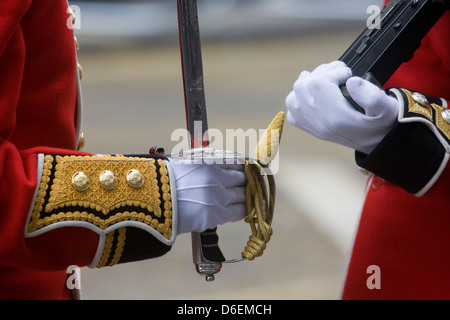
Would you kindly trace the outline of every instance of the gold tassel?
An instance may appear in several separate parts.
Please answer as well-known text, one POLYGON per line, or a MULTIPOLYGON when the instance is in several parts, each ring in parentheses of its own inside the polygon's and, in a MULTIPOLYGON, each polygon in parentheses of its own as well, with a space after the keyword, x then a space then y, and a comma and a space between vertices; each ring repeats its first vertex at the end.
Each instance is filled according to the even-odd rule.
POLYGON ((269 125, 257 144, 256 151, 256 159, 262 163, 268 165, 275 157, 278 151, 279 146, 283 130, 285 114, 284 112, 279 112, 272 121, 269 125))

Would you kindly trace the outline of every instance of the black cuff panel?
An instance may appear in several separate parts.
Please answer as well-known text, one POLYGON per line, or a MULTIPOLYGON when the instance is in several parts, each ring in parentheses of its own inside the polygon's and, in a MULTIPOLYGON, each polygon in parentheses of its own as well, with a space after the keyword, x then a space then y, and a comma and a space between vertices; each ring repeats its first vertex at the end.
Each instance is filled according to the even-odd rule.
POLYGON ((355 155, 356 161, 359 166, 368 170, 383 179, 398 186, 411 193, 415 194, 422 190, 433 177, 439 168, 445 155, 445 150, 436 135, 423 123, 414 123, 397 124, 369 155, 357 151, 355 155))

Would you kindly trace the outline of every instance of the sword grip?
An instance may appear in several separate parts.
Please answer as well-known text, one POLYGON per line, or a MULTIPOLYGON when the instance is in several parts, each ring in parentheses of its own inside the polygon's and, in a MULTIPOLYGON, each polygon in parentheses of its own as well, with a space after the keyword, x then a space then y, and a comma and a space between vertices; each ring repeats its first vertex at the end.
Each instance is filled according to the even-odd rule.
POLYGON ((205 277, 206 281, 212 281, 215 279, 214 275, 219 272, 225 259, 218 245, 218 241, 217 228, 212 229, 199 233, 194 232, 191 234, 192 242, 192 255, 196 270, 199 274, 205 277))

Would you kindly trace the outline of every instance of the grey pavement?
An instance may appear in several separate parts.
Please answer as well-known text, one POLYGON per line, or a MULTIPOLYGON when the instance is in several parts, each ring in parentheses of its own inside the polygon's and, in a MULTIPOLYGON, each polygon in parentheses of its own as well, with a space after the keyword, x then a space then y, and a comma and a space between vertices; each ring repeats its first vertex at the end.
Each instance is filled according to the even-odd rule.
MULTIPOLYGON (((280 150, 280 169, 276 176, 278 191, 273 227, 274 234, 263 256, 254 261, 225 265, 214 282, 208 283, 194 272, 191 254, 190 235, 182 235, 178 237, 171 252, 161 258, 100 269, 82 268, 82 286, 84 299, 337 299, 345 271, 347 256, 363 199, 366 178, 354 167, 352 150, 315 139, 286 123, 280 150)), ((170 141, 175 128, 184 128, 185 122, 179 51, 178 46, 170 45, 135 48, 125 47, 99 51, 83 50, 83 36, 79 37, 81 48, 79 59, 85 75, 82 81, 85 107, 84 114, 84 132, 86 136, 86 151, 94 153, 145 153, 153 145, 161 145, 170 150, 180 141, 170 141)), ((243 128, 264 129, 277 112, 284 109, 284 99, 301 70, 312 70, 316 65, 336 60, 362 30, 356 29, 262 39, 248 38, 240 41, 212 42, 203 43, 203 54, 209 126, 221 130, 243 128)), ((250 234, 250 228, 242 221, 218 228, 222 249, 230 259, 238 256, 250 234)))

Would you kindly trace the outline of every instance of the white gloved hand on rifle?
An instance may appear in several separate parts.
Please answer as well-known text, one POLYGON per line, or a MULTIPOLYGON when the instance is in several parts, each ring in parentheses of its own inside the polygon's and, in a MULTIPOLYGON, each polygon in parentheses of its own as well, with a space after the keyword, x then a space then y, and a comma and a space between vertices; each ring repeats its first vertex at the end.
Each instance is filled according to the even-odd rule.
POLYGON ((369 154, 394 125, 398 114, 398 103, 396 99, 386 94, 386 92, 369 82, 358 77, 352 77, 352 72, 343 62, 336 61, 321 65, 311 72, 303 71, 294 85, 294 90, 286 97, 286 105, 288 110, 287 119, 293 125, 321 139, 337 143, 364 153, 369 154), (348 92, 355 102, 364 109, 365 114, 358 112, 343 95, 340 89, 342 85, 346 85, 348 92))
POLYGON ((210 164, 202 163, 198 164, 191 160, 171 160, 171 165, 175 180, 177 197, 178 219, 178 234, 193 232, 202 232, 224 223, 236 221, 243 219, 246 215, 246 188, 247 178, 243 164, 220 164, 216 163, 210 164))

